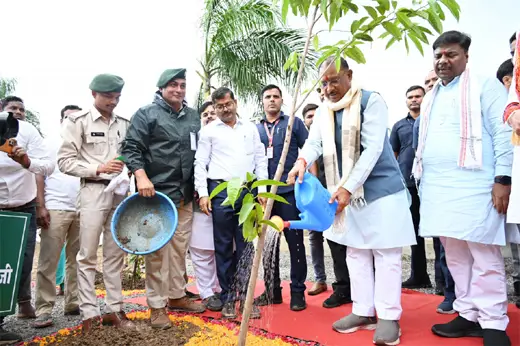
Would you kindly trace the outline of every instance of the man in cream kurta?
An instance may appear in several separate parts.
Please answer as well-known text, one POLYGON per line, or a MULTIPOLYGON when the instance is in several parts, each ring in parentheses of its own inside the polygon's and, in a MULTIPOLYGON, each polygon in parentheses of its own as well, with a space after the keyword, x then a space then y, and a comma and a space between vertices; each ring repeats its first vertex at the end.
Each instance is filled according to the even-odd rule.
POLYGON ((441 237, 446 253, 447 264, 455 282, 456 299, 452 307, 460 314, 449 323, 433 325, 432 332, 441 337, 453 338, 470 336, 483 337, 485 346, 507 346, 511 344, 505 332, 508 322, 506 285, 504 265, 500 247, 505 245, 505 214, 510 191, 512 158, 511 131, 502 125, 502 114, 506 100, 506 92, 496 78, 478 78, 467 68, 468 52, 471 40, 468 36, 456 31, 447 31, 433 43, 434 57, 434 67, 439 80, 423 102, 418 145, 413 173, 415 178, 420 180, 421 214, 420 235, 424 237, 441 237))
POLYGON ((402 312, 401 301, 401 289, 402 269, 401 265, 402 247, 416 244, 414 228, 409 210, 410 201, 399 167, 389 143, 387 132, 388 111, 385 102, 379 94, 361 89, 352 80, 352 71, 345 60, 341 60, 341 69, 337 72, 333 59, 327 59, 320 69, 323 73, 322 86, 328 102, 318 110, 307 140, 294 167, 289 174, 288 182, 293 184, 297 174, 301 180, 307 168, 323 153, 327 185, 339 205, 337 213, 345 219, 345 224, 333 225, 333 230, 327 230, 327 237, 347 245, 347 263, 351 277, 352 313, 333 324, 333 329, 341 333, 351 333, 361 329, 376 330, 373 340, 376 345, 397 345, 400 341, 401 330, 399 324, 402 312), (354 141, 359 143, 351 170, 345 162, 353 157, 344 155, 354 141), (357 128, 352 127, 352 117, 359 120, 357 128), (336 167, 335 178, 331 171, 331 165, 336 167), (339 237, 332 236, 334 232, 342 233, 339 237), (358 138, 349 138, 353 132, 358 138), (333 127, 335 132, 328 132, 333 127))

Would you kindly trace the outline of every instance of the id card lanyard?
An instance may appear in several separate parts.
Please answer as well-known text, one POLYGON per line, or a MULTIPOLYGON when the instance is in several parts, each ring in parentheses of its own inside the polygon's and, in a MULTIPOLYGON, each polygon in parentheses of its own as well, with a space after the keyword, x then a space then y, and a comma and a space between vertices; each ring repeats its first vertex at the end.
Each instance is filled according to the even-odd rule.
POLYGON ((274 156, 273 143, 273 139, 275 128, 278 123, 280 120, 279 118, 273 125, 270 132, 267 125, 265 121, 264 123, 264 127, 268 138, 268 146, 266 150, 266 155, 268 159, 272 159, 274 156))

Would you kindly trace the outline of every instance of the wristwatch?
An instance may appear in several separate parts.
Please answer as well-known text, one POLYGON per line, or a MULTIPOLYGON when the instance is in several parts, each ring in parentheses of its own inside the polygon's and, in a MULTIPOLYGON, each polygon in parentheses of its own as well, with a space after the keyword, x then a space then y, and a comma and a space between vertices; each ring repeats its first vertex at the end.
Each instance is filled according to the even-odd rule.
POLYGON ((494 178, 494 182, 503 185, 511 185, 511 182, 512 180, 510 176, 497 176, 494 178))

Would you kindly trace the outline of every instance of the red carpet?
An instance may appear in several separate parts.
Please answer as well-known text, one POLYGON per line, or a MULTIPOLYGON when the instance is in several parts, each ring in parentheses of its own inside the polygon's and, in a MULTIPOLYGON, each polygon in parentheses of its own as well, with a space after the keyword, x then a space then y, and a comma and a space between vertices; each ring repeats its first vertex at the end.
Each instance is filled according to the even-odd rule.
MULTIPOLYGON (((373 331, 361 331, 351 334, 341 334, 332 330, 331 326, 333 322, 351 312, 351 305, 330 309, 323 308, 322 303, 331 293, 331 291, 313 297, 306 295, 308 308, 301 312, 292 312, 289 308, 290 294, 288 282, 283 282, 283 296, 284 300, 283 304, 262 309, 262 318, 258 320, 251 320, 251 325, 268 331, 272 333, 310 341, 315 341, 327 346, 360 345, 372 345, 373 331)), ((482 345, 482 339, 478 338, 445 339, 437 337, 430 332, 432 324, 448 322, 454 315, 443 315, 436 313, 436 306, 442 301, 442 297, 406 290, 402 294, 403 315, 400 323, 402 329, 401 346, 451 346, 477 346, 482 345)), ((507 331, 513 346, 520 346, 520 310, 510 303, 509 312, 510 323, 507 331)), ((126 302, 147 305, 145 296, 126 300, 126 302)), ((204 315, 220 319, 220 313, 206 312, 204 315)), ((263 282, 257 282, 257 296, 263 291, 263 282)), ((194 286, 189 290, 195 290, 194 286)))

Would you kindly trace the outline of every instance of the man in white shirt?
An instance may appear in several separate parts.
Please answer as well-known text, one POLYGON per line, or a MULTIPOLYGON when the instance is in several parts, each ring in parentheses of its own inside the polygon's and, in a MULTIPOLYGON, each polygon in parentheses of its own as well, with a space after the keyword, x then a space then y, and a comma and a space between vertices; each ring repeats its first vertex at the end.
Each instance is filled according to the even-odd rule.
MULTIPOLYGON (((253 248, 253 243, 244 241, 242 229, 239 225, 237 212, 241 207, 243 195, 237 200, 234 207, 221 205, 228 195, 225 190, 221 192, 210 201, 208 196, 220 183, 239 177, 245 180, 248 172, 256 174, 259 180, 268 179, 267 160, 264 146, 260 140, 259 134, 254 123, 236 118, 237 102, 232 91, 222 86, 212 94, 212 99, 216 113, 219 119, 202 128, 195 158, 195 186, 200 198, 199 204, 202 212, 213 217, 214 240, 218 279, 222 290, 220 297, 223 304, 222 314, 223 318, 236 318, 235 299, 241 300, 242 307, 250 271, 251 260, 247 258, 241 258, 243 254, 251 254, 249 247, 253 248), (233 239, 236 245, 236 252, 233 254, 233 239), (237 273, 239 267, 241 272, 237 273), (244 266, 239 265, 244 262, 244 266)), ((255 305, 251 318, 259 318, 261 313, 255 305)), ((260 203, 265 204, 265 199, 259 198, 260 203)))
MULTIPOLYGON (((18 300, 18 318, 35 318, 35 313, 31 303, 31 275, 36 237, 36 187, 35 174, 48 175, 54 170, 55 164, 49 157, 41 136, 36 128, 28 122, 20 121, 18 134, 16 138, 16 145, 10 155, 0 151, 0 210, 5 211, 29 213, 31 216, 21 276, 19 283, 18 300)), ((15 101, 11 101, 12 97, 2 100, 3 110, 10 112, 13 104, 17 107, 24 102, 19 98, 15 101)), ((6 332, 0 327, 0 342, 16 341, 17 335, 6 332)), ((0 317, 0 326, 3 324, 3 317, 0 317)))
MULTIPOLYGON (((45 178, 45 182, 42 201, 39 209, 44 209, 49 216, 49 223, 41 227, 41 235, 40 248, 46 251, 40 251, 37 272, 36 299, 36 312, 37 318, 33 326, 38 329, 53 325, 51 314, 56 298, 55 284, 56 280, 56 271, 61 251, 66 241, 66 247, 65 251, 67 260, 64 315, 80 315, 77 282, 77 265, 76 256, 79 250, 79 211, 76 207, 80 184, 79 178, 63 174, 56 165, 54 172, 49 176, 45 178)), ((55 161, 62 140, 53 140, 48 143, 48 148, 54 161, 55 161)), ((60 124, 70 114, 82 110, 78 106, 68 105, 61 112, 60 124)))

